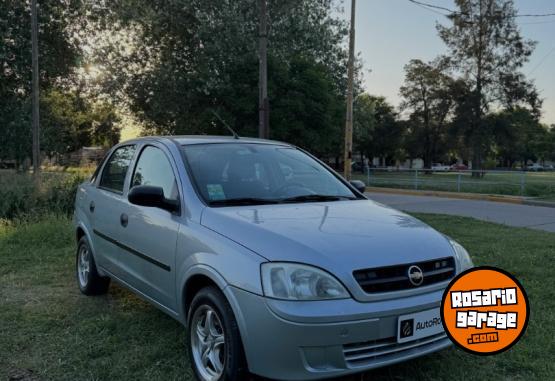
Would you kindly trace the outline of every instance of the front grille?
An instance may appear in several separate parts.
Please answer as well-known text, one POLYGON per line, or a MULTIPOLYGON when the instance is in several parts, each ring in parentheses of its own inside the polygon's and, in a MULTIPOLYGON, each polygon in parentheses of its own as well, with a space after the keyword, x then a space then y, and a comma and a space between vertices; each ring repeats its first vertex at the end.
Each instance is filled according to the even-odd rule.
POLYGON ((414 263, 392 266, 369 269, 357 270, 353 272, 354 277, 363 290, 367 293, 376 293, 402 290, 434 284, 451 279, 455 274, 455 262, 453 256, 439 259, 414 263), (416 265, 421 269, 423 274, 423 282, 417 286, 410 282, 408 274, 409 268, 416 265))
POLYGON ((438 334, 404 343, 397 343, 396 338, 392 337, 384 339, 352 344, 347 344, 343 346, 343 352, 346 363, 351 367, 366 366, 374 362, 379 362, 387 361, 388 358, 393 358, 402 355, 410 355, 410 351, 422 351, 431 348, 431 349, 442 341, 448 341, 446 334, 442 332, 438 334))

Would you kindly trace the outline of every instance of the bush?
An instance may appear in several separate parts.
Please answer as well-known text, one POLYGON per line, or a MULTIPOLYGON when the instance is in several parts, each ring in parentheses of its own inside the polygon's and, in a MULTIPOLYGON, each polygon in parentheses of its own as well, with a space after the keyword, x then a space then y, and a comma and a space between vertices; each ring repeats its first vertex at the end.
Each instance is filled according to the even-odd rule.
POLYGON ((41 180, 39 184, 35 184, 32 175, 24 173, 0 172, 0 219, 13 219, 17 218, 30 219, 47 214, 70 215, 73 210, 76 191, 79 184, 88 178, 87 174, 80 172, 73 173, 65 172, 46 172, 41 175, 41 180))

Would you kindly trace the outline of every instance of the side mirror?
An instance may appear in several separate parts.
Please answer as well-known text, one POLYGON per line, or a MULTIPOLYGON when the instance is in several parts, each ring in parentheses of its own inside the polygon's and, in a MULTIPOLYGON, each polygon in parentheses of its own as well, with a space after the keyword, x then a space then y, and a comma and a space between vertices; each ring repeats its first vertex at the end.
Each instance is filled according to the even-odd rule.
POLYGON ((359 180, 351 180, 349 183, 356 189, 361 193, 364 193, 365 191, 366 186, 365 183, 359 180))
POLYGON ((129 191, 128 198, 129 202, 133 204, 142 206, 155 207, 167 210, 173 213, 179 211, 179 201, 168 200, 164 196, 163 188, 159 187, 146 185, 141 185, 139 186, 135 186, 129 191))

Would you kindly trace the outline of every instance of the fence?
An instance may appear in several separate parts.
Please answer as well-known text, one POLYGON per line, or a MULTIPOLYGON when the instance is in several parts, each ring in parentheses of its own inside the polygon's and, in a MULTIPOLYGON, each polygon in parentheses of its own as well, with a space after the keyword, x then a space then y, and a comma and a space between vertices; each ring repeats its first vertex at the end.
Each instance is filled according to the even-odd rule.
POLYGON ((365 181, 368 186, 412 189, 419 190, 432 190, 458 192, 515 195, 534 197, 555 197, 555 172, 540 172, 489 170, 480 171, 472 170, 448 171, 450 170, 436 171, 420 169, 373 168, 369 168, 366 174, 358 174, 354 177, 365 181))

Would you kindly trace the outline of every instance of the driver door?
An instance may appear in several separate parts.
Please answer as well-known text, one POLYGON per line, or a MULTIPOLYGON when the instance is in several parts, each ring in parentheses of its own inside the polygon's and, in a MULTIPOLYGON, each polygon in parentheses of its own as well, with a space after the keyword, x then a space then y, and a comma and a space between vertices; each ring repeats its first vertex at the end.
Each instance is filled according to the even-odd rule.
MULTIPOLYGON (((173 213, 160 208, 135 205, 126 200, 124 213, 127 217, 127 224, 121 237, 121 242, 125 247, 122 254, 122 276, 123 280, 138 290, 171 310, 176 311, 175 280, 175 259, 177 239, 180 223, 180 213, 173 213)), ((171 157, 162 145, 154 144, 147 144, 141 148, 136 164, 131 175, 130 190, 133 186, 142 185, 158 186, 163 189, 165 198, 177 201, 180 199, 175 173, 176 169, 169 158, 171 157)))

